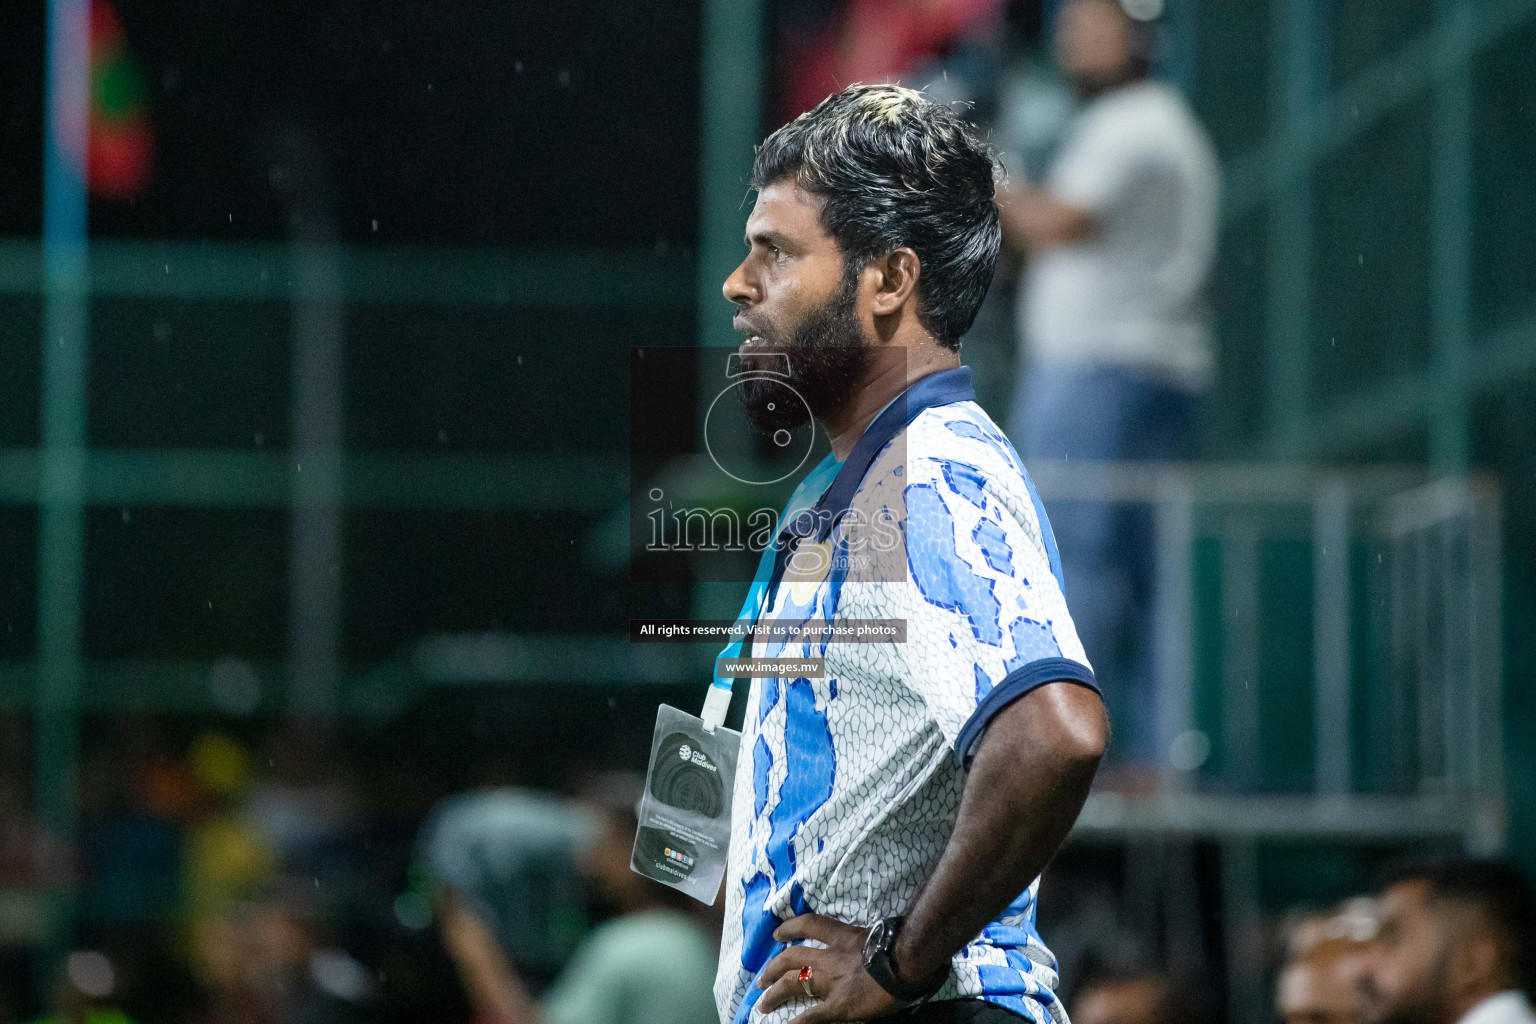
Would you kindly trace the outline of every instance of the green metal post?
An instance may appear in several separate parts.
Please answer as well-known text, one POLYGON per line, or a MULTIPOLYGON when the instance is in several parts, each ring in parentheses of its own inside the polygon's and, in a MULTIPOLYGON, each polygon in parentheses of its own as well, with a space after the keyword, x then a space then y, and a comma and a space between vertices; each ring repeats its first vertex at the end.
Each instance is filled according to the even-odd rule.
POLYGON ((1431 468, 1439 475, 1461 475, 1467 471, 1470 459, 1470 418, 1468 406, 1472 197, 1472 92, 1469 39, 1473 32, 1476 13, 1470 0, 1439 0, 1436 13, 1442 27, 1441 44, 1459 59, 1458 66, 1439 80, 1432 97, 1430 231, 1432 367, 1429 434, 1431 468))
POLYGON ((1273 196, 1267 230, 1265 339, 1268 358, 1267 383, 1271 454, 1279 458, 1295 458, 1302 446, 1310 418, 1310 392, 1312 200, 1305 137, 1305 120, 1315 93, 1315 35, 1318 27, 1313 0, 1287 0, 1271 4, 1270 76, 1273 137, 1279 141, 1271 168, 1273 196))

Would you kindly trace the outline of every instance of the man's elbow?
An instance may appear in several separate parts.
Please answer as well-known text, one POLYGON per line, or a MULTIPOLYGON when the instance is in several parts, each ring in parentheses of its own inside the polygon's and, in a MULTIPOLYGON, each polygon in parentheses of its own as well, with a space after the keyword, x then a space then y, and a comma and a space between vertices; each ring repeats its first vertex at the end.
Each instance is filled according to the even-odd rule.
POLYGON ((1043 241, 1048 245, 1073 245, 1090 240, 1098 230, 1097 222, 1093 214, 1087 210, 1062 203, 1057 203, 1053 211, 1053 215, 1046 230, 1047 237, 1043 241))
POLYGON ((1098 223, 1095 214, 1090 210, 1058 200, 1043 190, 1033 189, 1020 192, 1010 192, 999 196, 999 212, 1004 238, 1010 248, 1020 251, 1037 250, 1087 241, 1097 233, 1098 223))
POLYGON ((1094 213, 1090 210, 1048 197, 1041 204, 1037 218, 1033 225, 1032 240, 1035 248, 1046 248, 1079 244, 1091 240, 1098 233, 1098 222, 1094 213))
POLYGON ((1085 769, 1091 774, 1105 754, 1110 738, 1110 725, 1102 700, 1093 689, 1064 680, 1037 688, 1004 709, 990 731, 1004 738, 1001 744, 1012 748, 1010 754, 1016 757, 1043 756, 1063 767, 1085 769))
POLYGON ((1110 727, 1107 713, 1098 695, 1082 687, 1071 687, 1083 691, 1087 698, 1078 702, 1081 706, 1062 718, 1059 744, 1061 757, 1072 763, 1096 767, 1106 753, 1110 738, 1110 727))

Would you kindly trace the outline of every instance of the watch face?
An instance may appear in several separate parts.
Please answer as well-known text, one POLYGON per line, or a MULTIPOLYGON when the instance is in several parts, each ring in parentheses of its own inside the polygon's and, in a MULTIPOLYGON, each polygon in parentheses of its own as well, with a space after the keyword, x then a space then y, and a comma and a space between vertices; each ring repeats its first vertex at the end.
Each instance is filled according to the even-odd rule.
POLYGON ((878 953, 882 947, 886 933, 886 923, 883 919, 872 925, 866 936, 862 954, 862 960, 867 966, 878 953))

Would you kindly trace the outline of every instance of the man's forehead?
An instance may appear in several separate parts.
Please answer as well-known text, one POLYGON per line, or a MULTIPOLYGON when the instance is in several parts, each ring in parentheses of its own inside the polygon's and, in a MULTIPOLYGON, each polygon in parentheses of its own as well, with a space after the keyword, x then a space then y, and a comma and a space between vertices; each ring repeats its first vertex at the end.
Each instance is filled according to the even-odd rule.
POLYGON ((1428 882, 1418 879, 1409 879, 1392 884, 1381 895, 1378 906, 1378 914, 1381 918, 1400 917, 1405 914, 1422 913, 1428 910, 1430 901, 1431 891, 1428 882))
POLYGON ((746 229, 748 235, 773 232, 802 234, 823 232, 820 217, 823 201, 820 197, 789 181, 780 181, 766 186, 759 191, 752 211, 748 218, 746 229))

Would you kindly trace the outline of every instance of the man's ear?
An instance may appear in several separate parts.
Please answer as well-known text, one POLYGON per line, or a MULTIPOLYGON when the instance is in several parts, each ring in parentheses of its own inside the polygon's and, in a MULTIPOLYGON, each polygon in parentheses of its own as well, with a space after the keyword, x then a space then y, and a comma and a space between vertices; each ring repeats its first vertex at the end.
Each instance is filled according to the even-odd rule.
POLYGON ((1461 958, 1469 981, 1473 981, 1479 987, 1502 984, 1505 965, 1502 961, 1500 942, 1486 929, 1478 929, 1465 938, 1461 944, 1461 958))
POLYGON ((883 316, 897 312, 915 292, 921 269, 920 261, 915 251, 908 247, 900 247, 872 265, 878 274, 871 308, 874 315, 883 316))
POLYGON ((1463 911, 1449 920, 1439 940, 1438 958, 1443 964, 1443 983, 1448 999, 1460 999, 1483 990, 1500 976, 1499 944, 1488 930, 1467 919, 1470 915, 1461 907, 1452 911, 1463 911))

